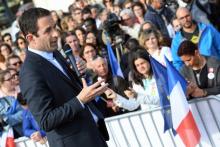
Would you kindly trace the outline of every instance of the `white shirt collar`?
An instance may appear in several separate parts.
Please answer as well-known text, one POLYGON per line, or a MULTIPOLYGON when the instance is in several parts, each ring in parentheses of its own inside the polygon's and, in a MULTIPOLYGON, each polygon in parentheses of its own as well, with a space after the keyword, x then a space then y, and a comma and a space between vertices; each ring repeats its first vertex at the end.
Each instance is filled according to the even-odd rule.
POLYGON ((39 55, 48 60, 53 60, 54 59, 53 54, 53 52, 40 51, 40 50, 33 49, 29 47, 28 46, 28 51, 30 51, 39 55))

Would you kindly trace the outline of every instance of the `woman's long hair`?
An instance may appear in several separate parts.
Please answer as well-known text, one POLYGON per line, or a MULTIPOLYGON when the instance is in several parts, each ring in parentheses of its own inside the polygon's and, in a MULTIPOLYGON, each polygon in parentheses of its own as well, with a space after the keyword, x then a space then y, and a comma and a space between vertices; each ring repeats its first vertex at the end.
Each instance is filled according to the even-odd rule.
POLYGON ((145 60, 149 62, 150 68, 149 72, 149 76, 152 76, 153 74, 153 73, 150 61, 149 55, 146 51, 142 50, 137 50, 139 51, 134 52, 132 56, 130 65, 131 67, 130 66, 131 70, 131 75, 132 81, 136 84, 140 84, 143 88, 144 86, 142 80, 143 79, 145 78, 144 75, 143 75, 137 71, 137 69, 135 65, 135 61, 138 59, 140 59, 140 58, 145 60))

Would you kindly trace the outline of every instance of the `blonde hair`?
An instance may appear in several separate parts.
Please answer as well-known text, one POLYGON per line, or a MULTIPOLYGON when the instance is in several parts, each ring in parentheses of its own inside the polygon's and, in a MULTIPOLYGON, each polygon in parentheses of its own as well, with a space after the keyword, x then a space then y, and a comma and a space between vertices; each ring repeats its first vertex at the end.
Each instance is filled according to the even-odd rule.
POLYGON ((141 46, 147 49, 149 48, 146 48, 145 43, 147 39, 148 39, 151 34, 154 34, 158 41, 158 46, 160 46, 163 41, 163 39, 162 35, 160 31, 155 29, 149 29, 145 30, 141 32, 140 33, 139 38, 139 42, 141 46))
POLYGON ((70 31, 67 29, 69 29, 67 24, 69 20, 71 20, 76 21, 71 17, 73 16, 69 15, 64 17, 61 19, 61 27, 63 31, 70 31))

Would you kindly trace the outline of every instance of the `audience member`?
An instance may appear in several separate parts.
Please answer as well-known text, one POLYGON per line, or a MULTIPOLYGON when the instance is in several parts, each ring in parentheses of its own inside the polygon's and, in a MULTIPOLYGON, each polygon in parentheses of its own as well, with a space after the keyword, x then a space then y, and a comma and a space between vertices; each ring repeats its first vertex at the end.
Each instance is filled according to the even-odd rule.
POLYGON ((178 51, 178 55, 182 60, 185 64, 180 71, 180 72, 185 78, 189 83, 188 92, 189 95, 193 97, 203 97, 209 95, 215 95, 220 94, 220 60, 215 58, 216 57, 206 57, 201 55, 198 48, 195 44, 188 40, 186 40, 181 43, 179 48, 178 51))

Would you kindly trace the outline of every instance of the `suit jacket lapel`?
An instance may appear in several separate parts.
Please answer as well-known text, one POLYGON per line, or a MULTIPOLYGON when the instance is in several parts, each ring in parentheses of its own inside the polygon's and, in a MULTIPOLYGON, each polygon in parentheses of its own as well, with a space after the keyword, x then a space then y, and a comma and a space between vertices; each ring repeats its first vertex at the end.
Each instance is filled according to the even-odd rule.
POLYGON ((51 63, 47 60, 39 55, 31 52, 29 51, 27 51, 27 59, 28 57, 33 59, 34 60, 39 64, 40 64, 40 67, 48 67, 43 69, 51 70, 52 75, 53 74, 56 74, 62 78, 64 80, 72 86, 75 87, 77 86, 74 85, 75 81, 73 81, 67 77, 67 76, 62 73, 62 71, 61 71, 51 63))

